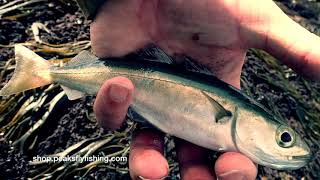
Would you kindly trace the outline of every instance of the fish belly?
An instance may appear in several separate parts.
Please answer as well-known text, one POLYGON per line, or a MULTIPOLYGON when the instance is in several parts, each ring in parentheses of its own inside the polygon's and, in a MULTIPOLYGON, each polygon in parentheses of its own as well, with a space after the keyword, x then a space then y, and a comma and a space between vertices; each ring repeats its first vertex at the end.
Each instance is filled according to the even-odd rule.
POLYGON ((160 80, 146 79, 142 81, 133 78, 132 81, 134 82, 136 89, 134 96, 134 100, 131 108, 150 123, 164 132, 188 141, 203 147, 215 150, 224 151, 230 151, 235 150, 231 135, 231 121, 227 121, 223 123, 217 123, 215 119, 215 115, 210 102, 201 90, 195 88, 172 82, 162 81, 160 80))

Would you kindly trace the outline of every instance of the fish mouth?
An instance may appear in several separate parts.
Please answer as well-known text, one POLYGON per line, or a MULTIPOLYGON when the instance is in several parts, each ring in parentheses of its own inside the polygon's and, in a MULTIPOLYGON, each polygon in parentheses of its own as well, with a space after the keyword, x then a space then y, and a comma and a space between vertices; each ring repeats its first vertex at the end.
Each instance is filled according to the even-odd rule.
POLYGON ((273 159, 269 159, 270 157, 262 151, 261 150, 257 150, 256 153, 252 154, 250 152, 251 157, 254 159, 259 159, 257 160, 261 162, 259 164, 273 168, 280 170, 295 170, 300 168, 304 166, 310 162, 313 158, 315 156, 311 153, 305 154, 306 155, 292 156, 287 156, 286 160, 273 159), (257 157, 256 154, 262 155, 260 156, 262 157, 257 157))
POLYGON ((293 156, 292 159, 293 161, 304 162, 309 162, 313 159, 314 155, 314 154, 311 153, 309 154, 298 156, 293 156))
POLYGON ((305 154, 301 155, 291 156, 287 156, 283 159, 271 158, 271 156, 267 154, 262 150, 260 149, 256 149, 250 152, 250 151, 243 149, 241 149, 245 151, 243 152, 253 159, 257 160, 258 163, 265 166, 280 170, 295 170, 300 168, 304 166, 310 162, 313 159, 314 155, 312 152, 308 151, 305 154))
POLYGON ((290 162, 286 161, 280 162, 275 162, 277 163, 272 162, 264 161, 265 165, 270 166, 268 167, 274 168, 280 170, 295 170, 300 168, 304 166, 310 162, 311 158, 311 156, 307 155, 305 156, 294 156, 290 162))
POLYGON ((249 153, 247 150, 245 154, 249 156, 249 157, 258 162, 258 164, 276 169, 281 170, 295 170, 300 168, 304 166, 310 162, 312 160, 313 156, 312 154, 308 154, 299 156, 289 156, 288 155, 287 160, 271 159, 269 159, 270 157, 262 151, 261 150, 257 150, 256 153, 249 153), (259 154, 260 156, 259 158, 256 154, 259 154))

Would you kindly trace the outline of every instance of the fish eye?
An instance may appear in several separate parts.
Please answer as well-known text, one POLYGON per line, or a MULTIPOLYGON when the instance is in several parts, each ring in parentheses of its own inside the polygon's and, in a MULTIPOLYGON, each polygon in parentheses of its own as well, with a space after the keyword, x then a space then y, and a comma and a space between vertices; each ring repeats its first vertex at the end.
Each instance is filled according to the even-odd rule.
POLYGON ((278 145, 284 148, 288 148, 293 146, 295 142, 295 133, 291 128, 283 126, 280 126, 277 130, 276 134, 276 138, 278 145))
POLYGON ((288 143, 292 141, 292 138, 289 132, 283 132, 280 137, 281 141, 285 143, 288 143))

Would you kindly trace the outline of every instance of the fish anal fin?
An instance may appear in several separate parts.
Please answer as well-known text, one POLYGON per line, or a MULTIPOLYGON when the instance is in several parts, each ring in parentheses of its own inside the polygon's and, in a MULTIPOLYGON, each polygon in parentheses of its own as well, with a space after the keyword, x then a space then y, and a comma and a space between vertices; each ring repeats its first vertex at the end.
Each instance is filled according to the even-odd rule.
POLYGON ((207 93, 202 91, 202 92, 207 99, 209 100, 212 105, 215 116, 215 119, 217 123, 222 123, 230 119, 231 116, 232 118, 232 113, 224 108, 224 107, 210 96, 207 93))
POLYGON ((75 100, 81 98, 85 96, 85 93, 82 92, 77 90, 72 89, 68 87, 64 86, 61 85, 62 88, 65 92, 69 100, 75 100))

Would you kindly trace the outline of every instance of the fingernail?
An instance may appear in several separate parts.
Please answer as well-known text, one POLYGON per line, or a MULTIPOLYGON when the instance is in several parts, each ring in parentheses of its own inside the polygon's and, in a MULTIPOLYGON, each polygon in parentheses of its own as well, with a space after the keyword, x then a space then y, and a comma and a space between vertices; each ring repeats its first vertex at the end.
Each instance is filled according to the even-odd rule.
POLYGON ((128 89, 125 85, 117 84, 111 84, 109 90, 109 95, 111 100, 115 102, 120 103, 124 102, 126 100, 129 93, 129 87, 128 89))
POLYGON ((219 177, 216 179, 221 180, 246 180, 245 173, 244 175, 241 171, 237 170, 233 170, 226 172, 217 176, 219 177))
POLYGON ((143 180, 162 180, 166 178, 166 176, 158 179, 151 179, 145 178, 141 176, 138 176, 138 179, 143 180))

